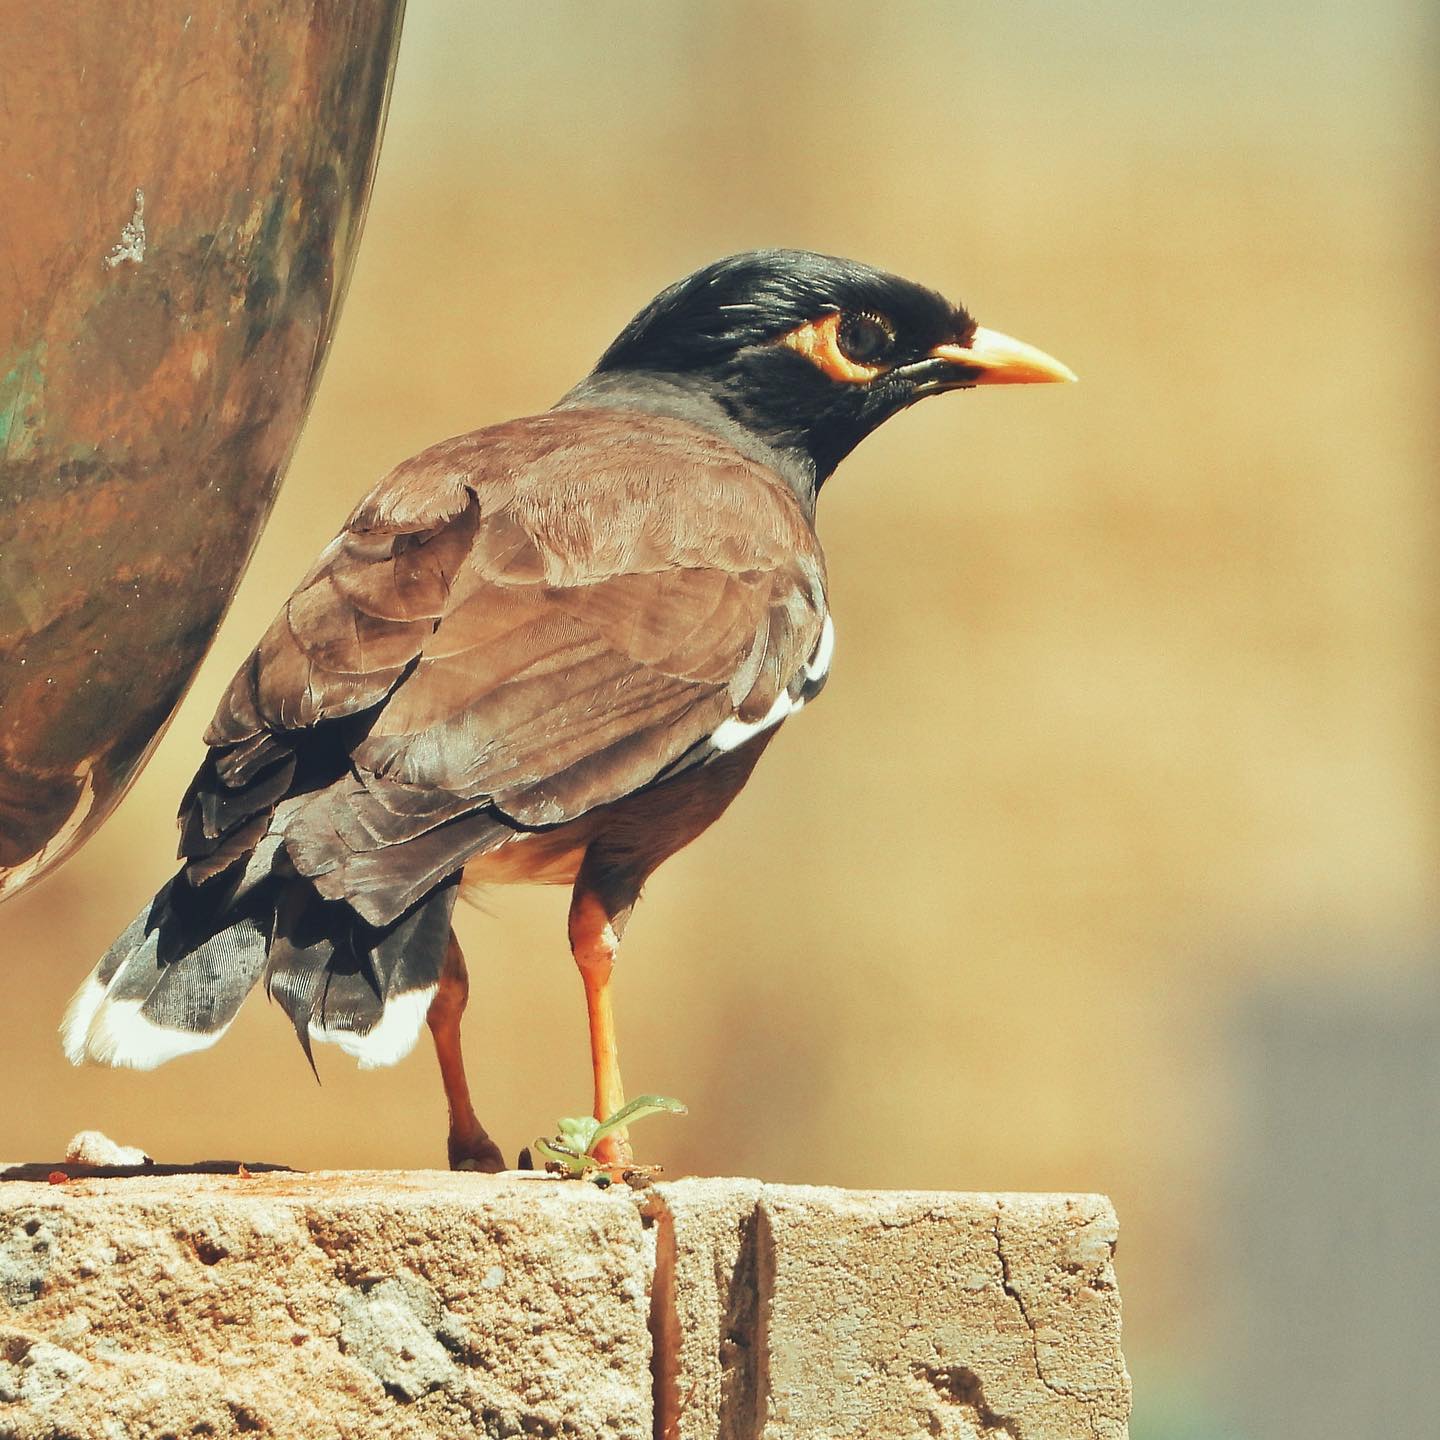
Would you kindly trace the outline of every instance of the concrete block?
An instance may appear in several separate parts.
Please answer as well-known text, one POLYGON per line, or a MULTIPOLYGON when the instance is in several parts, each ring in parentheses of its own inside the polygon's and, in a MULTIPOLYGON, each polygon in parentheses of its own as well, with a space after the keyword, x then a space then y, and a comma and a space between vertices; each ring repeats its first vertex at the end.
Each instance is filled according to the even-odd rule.
POLYGON ((847 1192, 734 1180, 681 1180, 638 1193, 577 1183, 439 1172, 268 1173, 245 1176, 189 1173, 0 1183, 0 1440, 148 1440, 255 1435, 300 1440, 546 1436, 578 1440, 777 1440, 904 1437, 1124 1437, 1128 1401, 1113 1273, 1114 1215, 1103 1198, 847 1192))
POLYGON ((1112 1260, 1117 1234, 1114 1212, 1104 1197, 873 1192, 684 1180, 662 1187, 652 1206, 659 1226, 656 1308, 670 1307, 674 1321, 656 1323, 659 1433, 667 1440, 832 1440, 1003 1435, 1033 1440, 1124 1439, 1130 1388, 1119 1344, 1119 1300, 1112 1260))
POLYGON ((635 1205, 587 1185, 493 1180, 442 1171, 224 1177, 205 1175, 0 1185, 0 1434, 6 1440, 157 1440, 161 1437, 264 1435, 297 1440, 540 1435, 602 1440, 649 1440, 651 1429, 648 1245, 635 1205))

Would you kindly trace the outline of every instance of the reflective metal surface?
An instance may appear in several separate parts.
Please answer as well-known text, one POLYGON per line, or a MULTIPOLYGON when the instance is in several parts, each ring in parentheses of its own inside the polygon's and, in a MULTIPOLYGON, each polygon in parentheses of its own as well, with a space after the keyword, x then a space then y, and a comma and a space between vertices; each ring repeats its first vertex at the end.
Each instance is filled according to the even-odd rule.
POLYGON ((143 764, 205 653, 263 526, 318 377, 355 254, 378 151, 404 0, 289 0, 47 5, 0 0, 5 39, 0 78, 0 172, 7 178, 0 213, 0 897, 13 893, 76 847, 103 820, 143 764))

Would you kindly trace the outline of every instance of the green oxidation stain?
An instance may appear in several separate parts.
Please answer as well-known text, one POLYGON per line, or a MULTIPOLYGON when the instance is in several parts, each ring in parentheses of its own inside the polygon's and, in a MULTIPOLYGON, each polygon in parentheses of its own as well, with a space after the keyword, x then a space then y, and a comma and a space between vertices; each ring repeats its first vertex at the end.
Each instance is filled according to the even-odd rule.
POLYGON ((44 344, 43 340, 27 350, 20 352, 11 368, 0 380, 0 449, 10 451, 12 434, 16 434, 17 444, 20 438, 19 432, 32 427, 37 419, 43 379, 42 367, 44 344))

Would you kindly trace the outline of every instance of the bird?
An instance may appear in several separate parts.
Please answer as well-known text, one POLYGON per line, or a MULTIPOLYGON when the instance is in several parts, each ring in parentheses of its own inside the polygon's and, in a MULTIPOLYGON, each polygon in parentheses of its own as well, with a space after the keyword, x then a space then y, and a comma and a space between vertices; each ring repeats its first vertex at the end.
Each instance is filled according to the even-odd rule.
MULTIPOLYGON (((727 256, 664 290, 623 328, 585 378, 547 410, 440 441, 394 467, 356 507, 232 679, 204 736, 207 752, 178 809, 180 867, 99 961, 66 1010, 61 1037, 69 1059, 145 1069, 217 1042, 257 983, 285 1011, 313 1068, 313 1042, 333 1043, 368 1067, 397 1063, 430 1028, 446 1097, 450 1167, 497 1172, 506 1160, 474 1110, 459 1041, 469 975, 451 920, 457 897, 490 885, 526 882, 569 886, 568 939, 587 1005, 595 1119, 623 1109, 612 981, 620 942, 649 875, 725 812, 781 726, 817 698, 828 678, 836 639, 815 516, 820 489, 858 443, 888 419, 929 395, 999 384, 1073 381, 1073 371, 1038 349, 986 328, 938 292, 854 260, 775 248, 727 256)), ((608 1166, 633 1163, 628 1135, 618 1128, 594 1152, 608 1166)))

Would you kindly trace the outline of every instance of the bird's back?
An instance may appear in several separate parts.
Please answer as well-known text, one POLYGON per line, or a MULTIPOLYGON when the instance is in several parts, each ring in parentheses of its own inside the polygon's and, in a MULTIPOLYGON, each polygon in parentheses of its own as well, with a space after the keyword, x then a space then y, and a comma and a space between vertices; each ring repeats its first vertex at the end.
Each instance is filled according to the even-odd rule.
MULTIPOLYGON (((244 957, 226 986, 248 988, 262 972, 306 1040, 374 1029, 395 986, 416 987, 440 961, 417 954, 417 936, 442 947, 459 873, 469 862, 539 836, 591 836, 607 818, 649 815, 655 863, 704 827, 750 770, 729 753, 770 730, 817 688, 808 672, 826 623, 823 556, 806 512, 782 478, 698 425, 665 416, 567 408, 441 441, 395 469, 365 499, 290 598, 230 685, 205 736, 210 750, 180 806, 182 868, 147 924, 116 946, 136 955, 153 935, 181 957, 211 945, 241 911, 261 917, 222 944, 244 957), (716 777, 668 791, 683 814, 665 825, 666 800, 627 809, 622 802, 716 765, 716 777)), ((527 865, 496 857, 488 878, 529 878, 527 865)), ((228 1002, 204 1020, 234 1016, 228 1002)))

